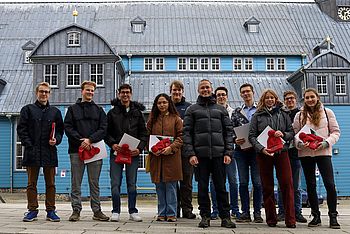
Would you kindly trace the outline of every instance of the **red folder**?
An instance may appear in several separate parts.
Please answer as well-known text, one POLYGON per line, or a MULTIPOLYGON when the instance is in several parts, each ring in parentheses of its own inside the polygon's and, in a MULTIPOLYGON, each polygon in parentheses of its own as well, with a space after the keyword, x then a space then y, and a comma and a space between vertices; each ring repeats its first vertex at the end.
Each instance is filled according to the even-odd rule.
POLYGON ((50 139, 54 139, 55 137, 55 122, 52 122, 50 135, 50 139))

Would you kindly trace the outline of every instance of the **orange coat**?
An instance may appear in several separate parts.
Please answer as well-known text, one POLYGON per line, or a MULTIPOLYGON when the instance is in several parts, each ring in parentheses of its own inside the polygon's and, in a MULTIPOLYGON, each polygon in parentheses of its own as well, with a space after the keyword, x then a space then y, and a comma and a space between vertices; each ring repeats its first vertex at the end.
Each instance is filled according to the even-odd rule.
POLYGON ((172 114, 167 114, 163 116, 160 115, 152 127, 152 123, 148 119, 147 126, 148 132, 152 135, 170 136, 174 137, 174 142, 170 146, 173 153, 169 155, 164 155, 156 156, 150 152, 150 169, 151 179, 153 183, 165 182, 169 182, 182 180, 182 174, 181 151, 183 142, 182 139, 182 134, 183 124, 181 119, 178 115, 172 114))

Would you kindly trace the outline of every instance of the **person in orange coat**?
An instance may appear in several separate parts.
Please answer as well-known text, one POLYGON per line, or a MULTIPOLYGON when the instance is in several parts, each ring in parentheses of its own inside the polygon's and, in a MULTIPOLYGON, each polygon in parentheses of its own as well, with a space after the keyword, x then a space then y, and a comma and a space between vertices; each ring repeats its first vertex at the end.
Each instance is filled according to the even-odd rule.
POLYGON ((155 183, 158 201, 158 214, 157 221, 164 221, 173 222, 177 221, 176 217, 177 213, 177 182, 182 179, 181 148, 183 143, 182 138, 182 132, 183 124, 170 97, 166 94, 162 93, 155 98, 148 122, 147 123, 147 129, 151 135, 155 135, 168 136, 174 139, 170 145, 155 152, 150 152, 150 173, 152 182, 155 183))

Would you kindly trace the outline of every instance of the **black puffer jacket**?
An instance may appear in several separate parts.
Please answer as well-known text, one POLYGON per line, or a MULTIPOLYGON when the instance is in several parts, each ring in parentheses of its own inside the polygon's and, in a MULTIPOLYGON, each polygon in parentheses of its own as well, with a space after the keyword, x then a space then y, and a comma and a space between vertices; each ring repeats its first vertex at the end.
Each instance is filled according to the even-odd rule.
POLYGON ((17 128, 17 132, 22 144, 25 148, 22 164, 24 166, 53 166, 58 167, 57 148, 54 146, 49 145, 49 140, 53 122, 55 122, 55 131, 56 145, 61 143, 64 130, 61 112, 55 107, 50 106, 48 102, 44 107, 37 101, 33 104, 28 104, 21 109, 19 122, 17 128))
MULTIPOLYGON (((144 116, 141 111, 145 111, 145 106, 140 103, 132 101, 130 104, 130 109, 127 113, 125 106, 123 106, 119 99, 115 99, 110 102, 115 107, 109 111, 107 115, 107 120, 108 124, 107 133, 105 140, 109 147, 112 148, 113 143, 118 145, 124 133, 126 133, 140 140, 138 148, 141 152, 145 147, 147 143, 148 137, 148 130, 147 132, 144 116)), ((114 153, 112 149, 111 150, 111 154, 114 153)))
POLYGON ((197 157, 202 158, 206 157, 208 158, 228 156, 232 157, 233 137, 233 127, 227 111, 224 107, 217 104, 215 98, 212 96, 207 98, 205 97, 199 96, 196 104, 192 105, 187 109, 184 120, 184 152, 183 157, 187 157, 196 155, 197 157))
POLYGON ((285 142, 283 150, 288 150, 289 146, 289 142, 293 139, 294 133, 291 120, 289 116, 289 111, 284 107, 282 103, 278 103, 275 108, 270 111, 265 108, 259 111, 256 111, 252 118, 250 126, 249 137, 250 142, 259 154, 263 149, 265 147, 258 142, 257 138, 264 130, 268 126, 277 131, 278 130, 284 134, 283 138, 285 142))
POLYGON ((81 144, 83 138, 88 138, 93 143, 103 140, 106 134, 107 126, 107 118, 103 108, 94 103, 93 101, 89 102, 81 102, 81 98, 79 98, 76 103, 69 107, 65 117, 64 122, 65 132, 68 138, 69 146, 68 153, 78 153, 78 149, 81 144))

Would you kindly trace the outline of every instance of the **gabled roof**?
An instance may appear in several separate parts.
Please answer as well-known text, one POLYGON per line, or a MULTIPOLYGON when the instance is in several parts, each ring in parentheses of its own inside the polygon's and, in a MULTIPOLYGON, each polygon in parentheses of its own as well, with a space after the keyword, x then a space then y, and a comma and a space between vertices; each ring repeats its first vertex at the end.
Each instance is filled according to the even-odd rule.
MULTIPOLYGON (((332 50, 328 50, 328 51, 322 53, 316 56, 306 65, 305 65, 303 69, 306 70, 310 68, 315 62, 323 57, 327 56, 328 55, 334 56, 335 57, 339 57, 342 61, 343 59, 345 63, 348 64, 348 69, 350 66, 350 61, 344 56, 332 50)), ((335 69, 335 67, 331 67, 334 69, 335 69)), ((342 68, 344 68, 343 66, 342 68)))
POLYGON ((139 24, 144 24, 142 25, 146 26, 146 21, 144 20, 139 16, 136 17, 136 18, 130 21, 131 25, 136 24, 134 23, 139 24))
POLYGON ((36 46, 36 45, 33 41, 29 40, 29 41, 25 43, 22 47, 23 50, 33 50, 36 46))
POLYGON ((243 26, 246 27, 247 27, 248 24, 260 24, 260 21, 258 20, 253 16, 250 17, 250 18, 245 21, 243 26))

